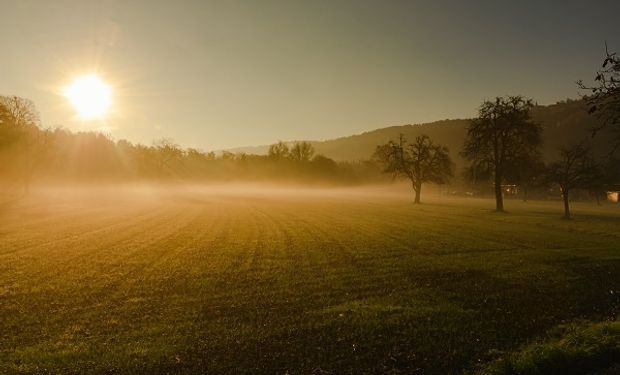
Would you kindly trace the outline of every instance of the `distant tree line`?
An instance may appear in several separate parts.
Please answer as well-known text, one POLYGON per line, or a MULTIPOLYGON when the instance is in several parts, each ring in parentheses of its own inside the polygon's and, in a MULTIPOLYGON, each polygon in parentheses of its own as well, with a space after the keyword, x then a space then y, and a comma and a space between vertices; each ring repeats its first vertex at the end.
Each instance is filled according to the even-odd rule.
POLYGON ((116 141, 104 134, 96 132, 83 132, 75 133, 62 129, 45 129, 41 126, 36 108, 30 100, 14 96, 0 98, 0 178, 2 185, 28 189, 34 181, 121 181, 144 180, 167 181, 267 181, 330 184, 353 184, 365 182, 376 182, 382 180, 378 166, 371 161, 351 162, 338 162, 323 155, 317 155, 309 142, 278 143, 271 146, 267 155, 256 155, 224 151, 220 153, 206 152, 193 148, 183 149, 172 140, 163 138, 154 141, 152 145, 134 144, 125 140, 116 141))

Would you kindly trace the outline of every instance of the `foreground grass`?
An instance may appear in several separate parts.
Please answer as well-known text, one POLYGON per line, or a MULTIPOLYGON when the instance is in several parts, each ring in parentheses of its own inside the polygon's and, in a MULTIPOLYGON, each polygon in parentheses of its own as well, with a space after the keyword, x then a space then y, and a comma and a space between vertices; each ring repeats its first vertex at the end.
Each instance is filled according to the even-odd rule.
POLYGON ((559 375, 598 374, 620 374, 620 322, 603 323, 562 326, 552 332, 551 337, 539 342, 532 343, 516 353, 511 353, 500 359, 478 372, 479 375, 559 375))
POLYGON ((500 352, 514 350, 559 325, 578 320, 615 320, 620 300, 620 207, 574 204, 575 220, 562 220, 559 203, 508 202, 509 215, 492 212, 492 202, 483 200, 431 201, 418 207, 409 203, 410 197, 348 192, 210 192, 196 191, 149 192, 37 195, 3 203, 0 213, 0 373, 378 373, 437 374, 458 373, 496 359, 500 352))

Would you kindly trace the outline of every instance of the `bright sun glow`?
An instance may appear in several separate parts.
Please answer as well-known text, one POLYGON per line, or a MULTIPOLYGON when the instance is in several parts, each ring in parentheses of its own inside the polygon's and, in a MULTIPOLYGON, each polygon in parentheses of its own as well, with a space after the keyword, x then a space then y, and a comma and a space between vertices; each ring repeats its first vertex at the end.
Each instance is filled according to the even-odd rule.
POLYGON ((111 87, 101 80, 100 78, 94 75, 87 75, 76 78, 73 82, 64 89, 64 94, 71 103, 80 116, 85 119, 95 119, 103 117, 109 110, 111 103, 111 87))

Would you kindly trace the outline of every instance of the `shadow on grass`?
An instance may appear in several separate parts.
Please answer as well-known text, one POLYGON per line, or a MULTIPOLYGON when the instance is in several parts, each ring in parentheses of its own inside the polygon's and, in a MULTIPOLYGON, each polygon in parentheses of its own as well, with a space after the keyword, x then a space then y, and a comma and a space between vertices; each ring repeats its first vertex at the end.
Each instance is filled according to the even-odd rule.
POLYGON ((583 319, 600 320, 615 319, 620 300, 620 260, 605 263, 577 262, 562 264, 566 269, 566 274, 550 277, 501 277, 481 270, 412 272, 401 292, 394 290, 377 302, 376 296, 353 300, 344 295, 321 310, 315 310, 321 301, 312 301, 316 306, 310 311, 302 306, 285 310, 277 309, 266 315, 244 314, 243 320, 234 322, 238 335, 226 341, 210 341, 208 329, 196 331, 206 340, 193 342, 180 354, 181 362, 158 363, 158 368, 183 373, 201 372, 216 373, 368 373, 441 374, 460 373, 477 365, 495 360, 503 353, 517 348, 552 328, 565 323, 583 319), (411 294, 411 290, 420 291, 422 297, 411 294))

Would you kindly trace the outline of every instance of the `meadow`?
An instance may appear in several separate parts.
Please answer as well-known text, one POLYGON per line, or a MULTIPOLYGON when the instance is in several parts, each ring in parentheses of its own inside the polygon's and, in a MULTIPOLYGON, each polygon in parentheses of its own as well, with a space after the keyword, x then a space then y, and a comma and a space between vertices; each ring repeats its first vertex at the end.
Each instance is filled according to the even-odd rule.
POLYGON ((65 374, 203 373, 336 374, 390 373, 421 374, 450 374, 467 372, 532 342, 559 326, 575 322, 615 320, 620 304, 620 205, 573 204, 574 220, 563 220, 561 202, 506 201, 507 213, 495 213, 492 200, 423 196, 423 205, 412 205, 412 194, 376 189, 295 189, 228 187, 151 188, 138 186, 121 188, 35 190, 23 197, 3 196, 0 205, 0 373, 65 374))

